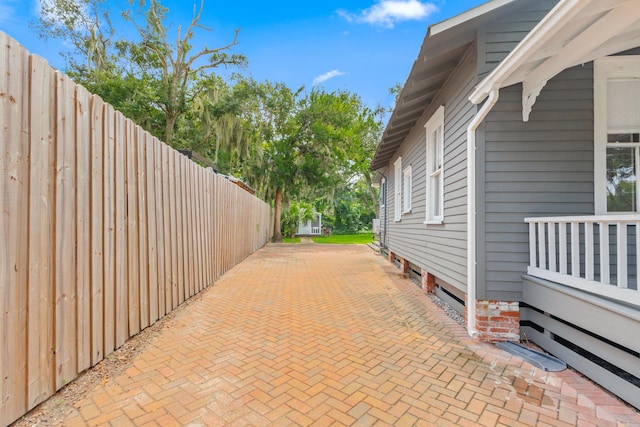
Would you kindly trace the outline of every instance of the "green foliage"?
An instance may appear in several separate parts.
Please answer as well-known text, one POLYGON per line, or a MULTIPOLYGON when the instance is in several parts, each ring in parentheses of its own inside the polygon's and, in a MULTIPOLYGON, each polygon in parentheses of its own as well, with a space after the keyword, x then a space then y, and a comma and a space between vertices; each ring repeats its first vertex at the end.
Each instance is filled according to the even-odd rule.
MULTIPOLYGON (((329 93, 317 88, 305 94, 302 89, 293 91, 281 83, 258 83, 252 80, 245 80, 238 83, 246 86, 256 97, 243 113, 255 135, 255 139, 262 142, 261 153, 250 156, 239 174, 265 198, 274 200, 276 211, 276 237, 280 229, 280 205, 294 199, 325 200, 328 210, 320 209, 320 213, 332 215, 334 206, 332 202, 337 188, 349 186, 364 180, 363 188, 370 188, 371 176, 368 165, 376 145, 380 129, 379 110, 373 111, 364 106, 356 95, 341 91, 329 93)), ((375 207, 376 194, 369 192, 373 202, 366 206, 375 207)))
POLYGON ((362 230, 370 227, 377 208, 377 194, 371 186, 373 176, 368 167, 381 133, 382 108, 370 109, 354 94, 344 91, 328 92, 316 86, 307 92, 304 88, 292 89, 281 83, 263 82, 237 75, 226 81, 214 73, 219 65, 243 67, 247 59, 231 51, 237 43, 238 31, 228 44, 213 48, 205 46, 200 19, 203 6, 195 7, 191 22, 184 27, 178 26, 177 35, 170 35, 166 21, 167 9, 157 0, 116 3, 99 0, 48 0, 42 2, 43 12, 35 26, 43 38, 57 38, 70 42, 71 50, 66 53, 68 72, 74 79, 150 132, 175 148, 194 150, 216 163, 220 172, 241 178, 256 190, 259 197, 272 202, 275 209, 275 238, 281 237, 281 226, 287 235, 298 226, 294 213, 288 212, 281 218, 282 206, 294 207, 294 200, 312 200, 316 211, 322 213, 326 224, 341 232, 362 230), (122 37, 113 30, 110 15, 120 13, 128 25, 138 33, 136 38, 122 37), (204 47, 197 51, 192 48, 197 45, 204 47))
POLYGON ((373 242, 373 233, 361 233, 359 234, 350 234, 336 235, 317 237, 313 237, 312 239, 315 243, 326 244, 365 244, 373 242))
POLYGON ((103 70, 111 60, 110 51, 113 47, 113 37, 115 33, 111 23, 110 10, 103 0, 42 0, 37 3, 39 20, 30 25, 37 30, 40 37, 45 40, 51 38, 63 40, 67 46, 71 46, 70 52, 60 52, 67 62, 70 72, 90 72, 103 70))
POLYGON ((334 217, 332 225, 333 230, 337 233, 354 232, 360 232, 371 229, 373 220, 376 216, 375 203, 371 200, 369 188, 365 188, 367 184, 363 181, 359 181, 351 186, 343 186, 337 190, 334 200, 334 217))
POLYGON ((635 211, 637 185, 635 180, 636 172, 634 157, 635 149, 626 147, 619 148, 607 148, 607 210, 611 212, 630 212, 635 211))
POLYGON ((230 53, 230 49, 237 44, 238 30, 229 44, 214 48, 205 47, 196 52, 192 51, 196 30, 206 29, 199 23, 203 8, 194 8, 193 18, 184 32, 179 25, 176 39, 168 34, 166 20, 167 9, 157 0, 129 2, 130 6, 137 5, 137 10, 123 9, 117 10, 131 26, 138 31, 139 36, 137 40, 126 38, 114 40, 116 34, 111 25, 110 14, 116 8, 113 3, 105 4, 104 0, 47 0, 40 2, 42 11, 35 26, 42 38, 56 38, 71 42, 72 49, 64 55, 69 67, 68 71, 75 79, 153 134, 161 137, 164 142, 175 147, 184 147, 184 139, 180 141, 181 134, 193 136, 193 129, 180 127, 186 122, 180 120, 192 109, 193 100, 203 90, 200 82, 210 76, 213 70, 221 65, 244 66, 247 60, 241 55, 230 53))
POLYGON ((287 211, 283 213, 281 221, 281 228, 283 231, 283 235, 291 238, 295 236, 300 222, 304 222, 315 219, 314 218, 315 209, 309 202, 300 202, 292 202, 287 211))

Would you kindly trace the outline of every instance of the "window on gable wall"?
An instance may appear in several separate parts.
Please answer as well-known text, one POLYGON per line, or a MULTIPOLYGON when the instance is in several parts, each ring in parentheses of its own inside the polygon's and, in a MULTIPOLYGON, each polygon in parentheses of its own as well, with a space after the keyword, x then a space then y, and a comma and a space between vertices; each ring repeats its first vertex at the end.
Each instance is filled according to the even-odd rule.
POLYGON ((409 166, 404 169, 403 174, 403 213, 407 213, 411 212, 412 206, 412 168, 410 164, 409 166))
POLYGON ((426 131, 426 177, 427 181, 426 186, 426 217, 425 224, 440 224, 444 222, 444 146, 444 107, 440 106, 425 125, 426 131))
POLYGON ((640 56, 621 56, 619 57, 609 57, 595 62, 594 83, 594 105, 595 177, 595 200, 596 214, 639 212, 640 196, 638 187, 640 158, 640 56))
POLYGON ((402 183, 402 158, 400 157, 394 162, 394 221, 401 221, 402 206, 401 208, 402 197, 401 193, 402 183))

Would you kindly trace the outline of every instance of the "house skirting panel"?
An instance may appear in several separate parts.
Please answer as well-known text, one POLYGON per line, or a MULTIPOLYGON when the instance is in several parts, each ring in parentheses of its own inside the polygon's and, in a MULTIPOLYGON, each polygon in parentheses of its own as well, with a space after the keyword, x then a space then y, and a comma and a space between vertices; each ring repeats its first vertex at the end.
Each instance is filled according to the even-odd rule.
POLYGON ((637 308, 612 301, 559 284, 529 276, 524 276, 524 303, 521 309, 523 338, 532 341, 547 351, 637 408, 640 408, 640 317, 640 312, 637 308))

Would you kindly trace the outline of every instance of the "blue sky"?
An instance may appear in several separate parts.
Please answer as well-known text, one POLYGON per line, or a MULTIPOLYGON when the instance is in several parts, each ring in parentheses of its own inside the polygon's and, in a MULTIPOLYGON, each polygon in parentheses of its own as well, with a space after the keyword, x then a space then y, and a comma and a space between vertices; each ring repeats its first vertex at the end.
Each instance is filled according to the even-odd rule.
MULTIPOLYGON (((201 24, 213 30, 196 32, 196 42, 213 47, 220 46, 230 41, 236 28, 240 29, 237 45, 233 52, 245 54, 249 63, 245 72, 260 81, 284 82, 291 88, 321 86, 328 90, 344 89, 359 95, 366 104, 389 106, 394 99, 387 91, 396 83, 404 83, 421 46, 428 25, 444 20, 485 2, 485 0, 327 0, 317 2, 280 0, 205 0, 201 24)), ((48 0, 0 0, 0 29, 14 38, 33 53, 43 56, 54 67, 64 69, 64 62, 59 53, 65 47, 61 42, 41 40, 28 24, 37 19, 38 2, 48 0)), ((200 0, 163 0, 163 4, 169 8, 168 23, 174 38, 179 25, 187 26, 191 19, 194 3, 200 6, 200 0)), ((115 11, 125 7, 128 0, 105 0, 115 11)), ((116 25, 122 36, 132 38, 136 36, 135 30, 116 25)))

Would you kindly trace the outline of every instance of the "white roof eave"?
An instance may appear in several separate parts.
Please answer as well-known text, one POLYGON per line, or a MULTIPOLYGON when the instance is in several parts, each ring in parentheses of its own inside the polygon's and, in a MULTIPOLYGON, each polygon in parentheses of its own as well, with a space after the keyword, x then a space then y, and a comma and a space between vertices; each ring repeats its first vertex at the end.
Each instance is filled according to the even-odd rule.
POLYGON ((527 35, 493 71, 479 83, 468 99, 473 103, 478 104, 485 100, 491 91, 518 83, 523 83, 522 105, 523 109, 523 120, 527 121, 532 107, 541 91, 549 80, 564 69, 640 45, 640 10, 636 0, 561 0, 527 35))

